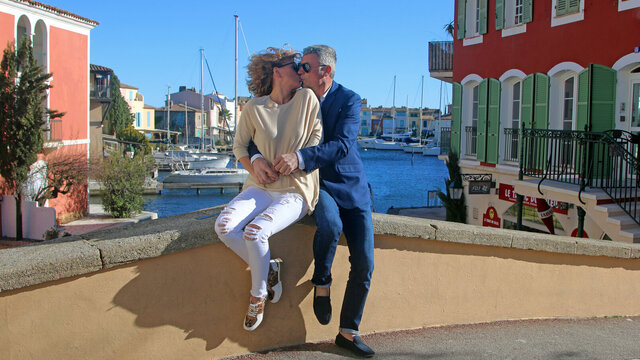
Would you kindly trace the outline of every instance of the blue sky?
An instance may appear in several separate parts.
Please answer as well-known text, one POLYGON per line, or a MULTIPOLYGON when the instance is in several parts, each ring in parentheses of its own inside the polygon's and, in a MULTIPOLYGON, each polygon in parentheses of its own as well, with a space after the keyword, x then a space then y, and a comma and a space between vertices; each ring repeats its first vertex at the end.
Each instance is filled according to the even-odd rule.
MULTIPOLYGON (((97 21, 99 25, 91 31, 91 63, 112 68, 122 83, 138 87, 148 105, 163 106, 168 85, 174 93, 181 84, 200 90, 200 67, 199 48, 204 49, 218 91, 232 98, 234 93, 234 15, 238 15, 240 22, 238 54, 238 96, 249 96, 245 83, 246 67, 249 55, 270 46, 280 47, 286 43, 300 52, 307 45, 321 43, 333 46, 338 54, 336 80, 367 99, 370 106, 391 106, 393 101, 393 76, 397 76, 395 106, 420 106, 420 78, 425 75, 424 107, 438 108, 440 81, 428 77, 428 41, 451 40, 442 27, 454 19, 454 0, 338 1, 198 1, 194 0, 172 1, 154 1, 142 0, 101 2, 82 0, 41 0, 46 3, 97 21)), ((214 89, 205 67, 204 92, 209 93, 214 89)), ((450 99, 450 85, 442 100, 450 99)))

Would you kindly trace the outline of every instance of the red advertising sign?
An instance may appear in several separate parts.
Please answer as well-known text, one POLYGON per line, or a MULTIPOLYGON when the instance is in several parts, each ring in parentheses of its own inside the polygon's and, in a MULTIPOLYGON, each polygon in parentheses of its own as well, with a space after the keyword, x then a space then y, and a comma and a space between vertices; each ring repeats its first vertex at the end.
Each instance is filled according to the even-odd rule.
POLYGON ((491 227, 500 228, 501 226, 501 219, 498 217, 497 212, 495 208, 491 206, 492 207, 488 207, 486 212, 483 216, 483 226, 487 227, 491 227))
MULTIPOLYGON (((514 190, 514 187, 511 185, 501 183, 499 186, 499 199, 515 203, 517 203, 517 195, 514 190)), ((552 207, 554 212, 557 213, 566 215, 568 213, 568 209, 567 205, 563 206, 565 203, 559 201, 547 199, 546 200, 550 207, 552 207)), ((535 197, 524 196, 523 205, 536 208, 537 205, 535 197)))

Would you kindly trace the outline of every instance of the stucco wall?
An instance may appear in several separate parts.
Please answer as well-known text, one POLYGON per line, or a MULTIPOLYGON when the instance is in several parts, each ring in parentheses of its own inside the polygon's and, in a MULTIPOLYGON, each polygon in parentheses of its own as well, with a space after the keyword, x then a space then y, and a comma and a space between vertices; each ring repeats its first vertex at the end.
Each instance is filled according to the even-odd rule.
MULTIPOLYGON (((63 358, 68 359, 109 359, 174 358, 207 359, 305 342, 332 339, 337 331, 338 316, 327 326, 318 325, 312 311, 312 287, 309 281, 313 269, 311 247, 315 227, 308 219, 285 230, 271 239, 272 256, 284 258, 283 276, 284 290, 280 303, 267 305, 263 324, 253 333, 245 332, 240 325, 246 309, 250 284, 249 272, 240 259, 216 239, 212 231, 215 217, 196 219, 219 212, 219 208, 139 224, 118 230, 105 231, 52 244, 0 250, 0 289, 18 288, 0 293, 0 338, 7 340, 0 350, 1 359, 63 358), (56 276, 46 267, 55 262, 58 272, 77 275, 43 283, 32 279, 37 275, 56 276), (17 282, 29 280, 36 284, 24 287, 17 282)), ((512 319, 640 315, 640 246, 566 238, 387 215, 374 214, 376 267, 361 329, 363 333, 441 325, 512 319)), ((348 273, 347 248, 341 242, 334 264, 333 307, 338 313, 348 273)))

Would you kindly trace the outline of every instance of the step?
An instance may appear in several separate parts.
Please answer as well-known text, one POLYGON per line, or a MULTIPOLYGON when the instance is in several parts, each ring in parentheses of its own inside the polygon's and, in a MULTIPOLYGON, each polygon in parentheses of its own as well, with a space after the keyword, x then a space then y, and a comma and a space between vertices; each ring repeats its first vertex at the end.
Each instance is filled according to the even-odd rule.
POLYGON ((625 213, 622 213, 624 214, 614 216, 610 216, 607 218, 607 222, 616 226, 619 226, 621 230, 631 229, 635 228, 639 228, 640 230, 640 225, 635 222, 630 216, 625 213))
POLYGON ((625 242, 636 243, 640 243, 640 227, 635 228, 622 230, 619 233, 620 236, 624 238, 625 242))
POLYGON ((624 214, 627 215, 624 211, 619 205, 614 203, 615 204, 610 204, 594 205, 593 210, 605 213, 608 217, 612 217, 619 216, 624 214))

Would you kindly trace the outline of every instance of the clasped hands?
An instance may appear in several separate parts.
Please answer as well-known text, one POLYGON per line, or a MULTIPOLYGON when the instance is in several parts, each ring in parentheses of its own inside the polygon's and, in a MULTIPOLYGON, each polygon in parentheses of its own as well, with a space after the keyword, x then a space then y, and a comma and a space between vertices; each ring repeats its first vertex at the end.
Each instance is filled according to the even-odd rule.
POLYGON ((277 181, 280 175, 288 175, 298 169, 298 159, 296 153, 287 153, 277 157, 272 166, 268 161, 261 157, 254 160, 252 164, 255 175, 259 183, 263 185, 277 181))

